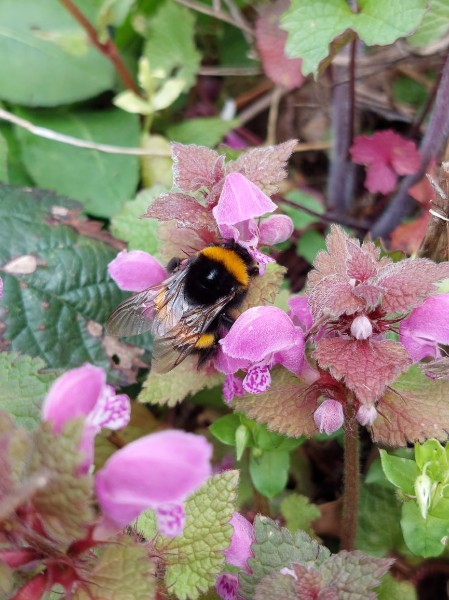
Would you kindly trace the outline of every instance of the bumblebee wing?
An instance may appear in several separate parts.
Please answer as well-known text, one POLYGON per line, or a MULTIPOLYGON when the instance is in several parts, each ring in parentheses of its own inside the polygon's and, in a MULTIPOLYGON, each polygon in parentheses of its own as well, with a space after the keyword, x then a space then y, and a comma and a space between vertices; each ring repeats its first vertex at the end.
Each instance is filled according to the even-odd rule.
POLYGON ((197 343, 202 335, 217 317, 232 298, 229 296, 220 299, 212 305, 206 307, 202 306, 191 308, 185 312, 178 324, 163 337, 156 337, 153 339, 152 362, 152 370, 157 373, 166 373, 178 365, 195 350, 197 343))
POLYGON ((184 295, 184 282, 186 274, 186 268, 176 272, 162 283, 136 294, 123 302, 116 308, 109 318, 106 325, 107 332, 112 335, 122 337, 137 335, 150 331, 155 335, 160 337, 175 327, 182 317, 186 307, 186 301, 184 295))

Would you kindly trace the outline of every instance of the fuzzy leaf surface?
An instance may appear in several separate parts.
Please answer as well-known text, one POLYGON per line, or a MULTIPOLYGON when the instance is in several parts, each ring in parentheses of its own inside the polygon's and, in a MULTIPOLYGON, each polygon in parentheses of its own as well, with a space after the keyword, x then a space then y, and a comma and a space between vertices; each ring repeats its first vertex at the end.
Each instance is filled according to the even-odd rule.
POLYGON ((84 223, 75 219, 77 203, 48 192, 4 186, 0 188, 0 266, 4 269, 12 260, 25 256, 35 257, 36 265, 35 271, 24 275, 13 272, 2 273, 4 292, 0 309, 0 318, 5 327, 3 337, 10 350, 42 358, 49 368, 72 368, 87 362, 109 369, 110 363, 102 342, 101 325, 92 328, 90 323, 100 324, 105 322, 108 316, 124 296, 107 274, 107 264, 114 258, 116 251, 107 244, 77 233, 75 229, 64 224, 69 222, 81 227, 84 223))
POLYGON ((400 0, 360 0, 358 4, 359 12, 353 12, 345 0, 319 0, 312 3, 307 0, 293 0, 291 7, 281 19, 282 26, 289 32, 286 48, 288 56, 303 58, 303 74, 317 73, 320 63, 329 55, 329 45, 339 36, 350 30, 356 32, 360 39, 368 45, 387 45, 409 34, 418 26, 424 15, 427 3, 423 0, 410 0, 406 5, 400 0))
POLYGON ((309 499, 305 496, 296 494, 290 494, 281 500, 280 511, 285 520, 286 526, 293 535, 298 529, 309 531, 311 522, 318 518, 321 514, 317 505, 310 503, 309 499))
MULTIPOLYGON (((35 136, 20 127, 15 130, 21 145, 24 164, 37 185, 81 201, 88 213, 102 217, 109 217, 118 211, 124 202, 134 196, 139 177, 139 165, 137 156, 117 155, 76 147, 35 136)), ((72 111, 46 113, 21 110, 19 115, 38 125, 69 135, 90 141, 128 147, 139 147, 139 126, 137 116, 128 114, 118 109, 104 111, 72 111)))
POLYGON ((114 543, 108 544, 101 550, 100 555, 94 566, 85 578, 87 582, 82 589, 78 589, 74 595, 74 600, 88 600, 92 598, 96 600, 123 600, 127 599, 138 600, 151 600, 156 597, 156 584, 155 567, 148 557, 147 549, 141 545, 127 543, 123 538, 114 543))
POLYGON ((313 566, 318 566, 326 560, 330 554, 328 549, 320 545, 309 537, 305 532, 299 531, 293 536, 287 528, 282 528, 269 518, 258 516, 254 522, 255 542, 251 547, 254 557, 248 560, 248 565, 252 573, 241 572, 239 577, 241 597, 245 600, 249 600, 253 598, 258 585, 264 577, 272 573, 279 572, 283 567, 291 568, 292 564, 296 563, 313 566))
POLYGON ((47 365, 39 358, 34 358, 24 355, 2 352, 0 356, 0 407, 13 415, 18 425, 31 429, 39 423, 41 404, 51 384, 55 378, 54 374, 42 372, 47 365))
POLYGON ((373 441, 393 446, 404 446, 408 442, 423 441, 429 438, 435 438, 442 441, 446 441, 449 430, 449 383, 446 379, 434 380, 425 376, 417 366, 414 365, 393 384, 392 389, 388 389, 379 401, 379 414, 372 427, 373 441))
MULTIPOLYGON (((21 0, 19 4, 14 0, 3 0, 0 4, 0 20, 2 27, 0 34, 0 53, 3 58, 0 68, 0 96, 2 100, 27 106, 52 106, 71 103, 93 97, 104 91, 112 88, 115 80, 115 74, 113 66, 108 59, 89 44, 86 33, 62 5, 52 0, 41 0, 37 3, 33 0, 21 0)), ((90 19, 95 19, 95 5, 88 0, 78 0, 77 7, 90 19)))
POLYGON ((165 585, 180 600, 195 600, 212 586, 217 576, 223 568, 225 560, 223 552, 230 545, 233 529, 229 522, 235 509, 235 505, 238 481, 238 471, 227 471, 209 479, 204 486, 188 498, 185 504, 186 520, 182 536, 170 539, 158 536, 156 543, 158 548, 163 552, 166 563, 165 585))
POLYGON ((278 572, 272 572, 261 579, 255 588, 254 600, 271 600, 275 599, 290 600, 298 600, 299 597, 295 589, 295 582, 294 578, 288 575, 284 575, 278 572))

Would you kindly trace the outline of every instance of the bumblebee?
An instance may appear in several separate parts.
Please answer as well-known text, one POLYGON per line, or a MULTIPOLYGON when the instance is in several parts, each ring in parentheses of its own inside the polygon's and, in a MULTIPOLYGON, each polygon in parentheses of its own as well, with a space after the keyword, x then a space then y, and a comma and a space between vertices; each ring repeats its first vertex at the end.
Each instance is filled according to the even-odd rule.
POLYGON ((247 294, 251 278, 258 274, 258 267, 245 248, 234 242, 227 241, 221 244, 208 246, 184 260, 172 259, 167 268, 171 274, 165 281, 139 293, 121 303, 109 318, 106 326, 108 333, 118 336, 130 336, 150 331, 153 337, 152 370, 158 373, 167 373, 193 352, 198 355, 198 367, 203 364, 216 353, 219 340, 233 323, 232 310, 239 306, 247 294))

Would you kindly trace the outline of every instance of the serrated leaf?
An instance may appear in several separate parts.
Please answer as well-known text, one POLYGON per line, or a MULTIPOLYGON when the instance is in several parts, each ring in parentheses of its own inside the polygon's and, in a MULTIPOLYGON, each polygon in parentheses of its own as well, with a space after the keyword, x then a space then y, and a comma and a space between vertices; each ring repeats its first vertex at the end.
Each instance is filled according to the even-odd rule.
POLYGON ((148 59, 151 65, 163 71, 167 76, 174 72, 177 78, 184 80, 184 91, 188 90, 194 83, 196 73, 200 63, 201 57, 194 44, 195 17, 193 12, 169 0, 162 4, 150 22, 150 29, 144 49, 144 54, 148 59))
POLYGON ((238 481, 238 471, 227 471, 209 479, 204 486, 187 499, 185 505, 186 521, 182 536, 170 539, 159 536, 156 541, 156 547, 163 551, 166 564, 165 583, 170 592, 175 594, 179 600, 195 600, 213 584, 217 576, 223 569, 225 560, 223 552, 230 545, 233 529, 229 522, 234 512, 238 481))
MULTIPOLYGON (((116 213, 125 201, 134 196, 139 177, 138 172, 139 166, 138 157, 107 153, 71 146, 33 135, 22 128, 17 128, 16 132, 22 149, 22 156, 25 166, 37 185, 71 197, 82 202, 87 212, 97 216, 108 217, 116 213)), ((139 146, 139 126, 137 117, 117 109, 104 111, 70 111, 46 113, 21 109, 18 114, 36 124, 72 136, 90 141, 128 147, 139 146)))
POLYGON ((407 546, 413 554, 426 558, 435 557, 441 555, 446 547, 449 528, 449 518, 442 519, 427 515, 426 520, 422 517, 420 509, 415 501, 404 502, 402 509, 401 526, 405 542, 407 546))
POLYGON ((317 505, 310 503, 309 499, 305 496, 294 494, 290 494, 283 499, 280 505, 280 511, 286 522, 286 527, 294 534, 298 529, 309 531, 311 522, 318 518, 321 514, 317 505))
POLYGON ((125 203, 117 214, 113 216, 111 224, 111 230, 114 236, 128 242, 128 250, 143 250, 153 255, 157 254, 159 243, 157 232, 158 223, 154 220, 150 219, 140 219, 156 197, 168 190, 163 186, 157 185, 151 188, 143 190, 138 194, 134 200, 125 203))
POLYGON ((85 576, 85 583, 73 595, 74 600, 89 600, 93 598, 97 600, 153 600, 156 596, 156 568, 149 558, 147 550, 144 546, 127 542, 126 538, 122 538, 113 543, 107 544, 102 550, 93 568, 85 576))
POLYGON ((289 568, 294 563, 304 564, 317 567, 330 556, 330 551, 313 540, 304 532, 300 531, 293 535, 286 528, 282 528, 269 518, 258 516, 254 522, 255 542, 251 547, 254 557, 248 560, 248 565, 252 573, 241 572, 239 576, 240 588, 240 594, 244 600, 252 600, 257 586, 265 576, 275 572, 279 572, 282 568, 289 568))
POLYGON ((276 263, 267 263, 265 274, 261 277, 257 277, 252 280, 248 293, 240 307, 239 305, 238 313, 242 313, 249 308, 262 305, 268 305, 273 304, 286 274, 286 268, 276 263))
POLYGON ((306 392, 309 386, 306 382, 300 380, 287 370, 276 366, 271 372, 272 382, 269 391, 256 395, 247 394, 241 398, 236 398, 232 403, 234 408, 260 423, 265 423, 269 430, 292 437, 309 436, 318 430, 312 417, 317 403, 306 392))
POLYGON ((438 39, 444 36, 449 27, 449 2, 446 0, 432 0, 429 5, 428 9, 418 29, 413 35, 408 38, 408 42, 415 46, 425 46, 438 39))
POLYGON ((2 337, 10 341, 10 350, 42 358, 50 368, 71 368, 89 362, 110 370, 110 362, 103 346, 101 329, 89 327, 92 321, 102 324, 124 296, 107 274, 107 264, 116 256, 116 251, 104 243, 79 234, 71 227, 59 223, 66 221, 76 226, 83 224, 75 219, 73 210, 80 206, 74 202, 47 192, 3 186, 0 190, 0 267, 23 255, 31 255, 37 258, 37 269, 28 275, 2 273, 4 288, 0 317, 6 328, 2 337))
POLYGON ((159 374, 151 372, 145 382, 142 390, 137 398, 139 402, 146 403, 164 405, 171 407, 186 398, 189 394, 193 394, 205 388, 212 388, 223 382, 224 376, 216 371, 209 372, 197 369, 197 357, 189 356, 183 362, 168 373, 164 374, 159 374))
POLYGON ((42 372, 46 367, 45 363, 39 358, 33 358, 28 356, 5 352, 0 354, 0 407, 12 414, 18 424, 29 429, 37 425, 40 420, 40 412, 41 404, 51 384, 55 378, 54 374, 42 372))
POLYGON ((409 0, 406 5, 400 0, 359 0, 357 12, 352 11, 346 0, 319 0, 311 3, 307 0, 293 0, 291 7, 281 18, 282 27, 289 32, 286 48, 288 56, 303 58, 302 70, 304 74, 317 73, 319 65, 329 55, 329 46, 336 38, 349 30, 355 31, 363 42, 369 45, 386 45, 413 32, 423 18, 426 7, 426 0, 409 0))
POLYGON ((276 599, 289 600, 298 600, 299 597, 295 589, 295 581, 293 577, 288 575, 282 574, 278 572, 274 572, 263 577, 256 587, 254 596, 254 600, 272 600, 276 599))
POLYGON ((409 442, 423 441, 428 438, 435 438, 442 441, 447 439, 449 428, 449 383, 447 379, 434 380, 425 376, 417 366, 413 365, 409 370, 394 382, 379 401, 379 414, 372 427, 373 441, 395 446, 402 446, 409 442))
POLYGON ((415 495, 414 484, 419 472, 416 462, 412 460, 400 457, 389 455, 386 451, 381 449, 380 451, 382 468, 388 480, 397 487, 407 494, 413 496, 415 495))
POLYGON ((269 498, 272 498, 281 492, 285 487, 287 483, 290 460, 289 452, 280 450, 264 451, 261 456, 252 451, 249 466, 251 479, 255 487, 260 493, 269 498))
POLYGON ((30 475, 44 473, 47 480, 46 484, 33 495, 33 506, 40 518, 40 522, 49 536, 67 548, 74 540, 83 538, 86 533, 87 526, 92 523, 95 517, 93 506, 93 484, 92 477, 88 475, 79 475, 78 472, 83 456, 78 450, 83 428, 82 421, 75 420, 67 423, 62 432, 58 435, 53 434, 51 423, 42 423, 38 429, 33 432, 33 453, 28 470, 30 475))
MULTIPOLYGON (((52 106, 69 103, 89 98, 109 89, 114 85, 115 73, 112 63, 88 42, 86 33, 61 4, 52 0, 41 0, 37 3, 33 0, 3 0, 0 4, 0 20, 2 27, 0 34, 0 53, 3 58, 0 67, 0 96, 3 100, 27 106, 52 106), (60 42, 70 36, 81 36, 84 40, 81 53, 75 53, 60 42)), ((77 7, 90 20, 95 18, 96 6, 89 0, 77 0, 77 7)))
POLYGON ((223 137, 233 129, 239 126, 239 119, 225 120, 218 117, 199 117, 186 120, 178 124, 170 125, 167 129, 166 133, 168 138, 174 141, 184 144, 195 144, 212 148, 219 144, 223 137))

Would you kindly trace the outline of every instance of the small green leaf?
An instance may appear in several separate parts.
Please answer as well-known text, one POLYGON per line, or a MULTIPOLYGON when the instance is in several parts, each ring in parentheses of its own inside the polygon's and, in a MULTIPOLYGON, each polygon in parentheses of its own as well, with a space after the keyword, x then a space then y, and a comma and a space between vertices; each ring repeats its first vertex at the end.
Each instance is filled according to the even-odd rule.
POLYGON ((300 205, 296 208, 290 205, 286 205, 282 204, 282 211, 291 218, 296 229, 304 229, 313 223, 320 222, 318 217, 311 215, 303 210, 302 211, 301 205, 319 214, 324 214, 324 208, 321 202, 315 197, 299 190, 294 190, 286 194, 286 198, 291 201, 300 205))
POLYGON ((26 170, 23 164, 20 145, 14 133, 14 127, 8 123, 4 122, 0 124, 0 132, 6 141, 8 146, 7 155, 7 180, 10 184, 19 185, 24 187, 29 186, 33 183, 26 170))
POLYGON ((235 509, 235 504, 238 480, 238 471, 227 471, 209 479, 204 486, 187 499, 185 506, 186 520, 182 536, 170 539, 159 535, 156 541, 156 546, 163 554, 166 566, 165 581, 167 588, 181 600, 195 600, 213 584, 218 574, 223 570, 225 558, 223 552, 230 545, 233 529, 229 522, 235 509))
MULTIPOLYGON (((1 0, 0 5, 0 54, 2 58, 0 66, 0 98, 10 102, 28 106, 52 106, 69 103, 90 98, 113 87, 115 79, 115 72, 112 63, 92 45, 88 43, 87 34, 62 4, 53 0, 19 0, 1 0), (67 46, 66 39, 78 40, 73 53, 73 44, 67 46)), ((90 20, 95 18, 96 4, 89 0, 77 0, 77 8, 90 20)))
POLYGON ((309 500, 306 496, 295 494, 290 494, 283 499, 280 506, 280 510, 286 522, 286 527, 293 533, 299 530, 309 531, 311 522, 318 518, 321 514, 319 509, 316 504, 311 504, 309 500))
POLYGON ((429 6, 420 25, 415 33, 408 38, 408 42, 415 46, 426 46, 432 42, 437 40, 445 35, 449 27, 449 4, 448 0, 432 0, 429 4, 429 6))
POLYGON ((448 458, 444 447, 435 439, 430 439, 422 444, 418 443, 415 444, 415 459, 418 468, 435 481, 442 481, 449 477, 449 469, 448 458))
POLYGON ((178 124, 172 125, 168 127, 166 133, 168 138, 174 141, 185 144, 195 144, 210 147, 215 147, 223 138, 230 131, 239 125, 238 119, 226 121, 217 117, 199 117, 183 121, 178 124))
MULTIPOLYGON (((85 211, 97 216, 109 217, 118 211, 125 201, 134 196, 138 181, 138 157, 107 153, 72 146, 33 135, 22 128, 17 128, 16 132, 21 145, 24 164, 35 182, 40 187, 52 190, 78 200, 84 204, 85 211)), ((92 142, 128 147, 139 147, 139 126, 137 117, 119 110, 87 111, 78 110, 45 112, 19 109, 18 114, 37 125, 92 142)))
POLYGON ((405 493, 411 496, 415 496, 414 484, 419 472, 415 461, 390 455, 384 450, 380 450, 381 462, 383 470, 386 476, 391 483, 402 490, 405 493))
POLYGON ((411 582, 406 580, 401 581, 394 579, 388 572, 383 578, 380 585, 376 590, 378 600, 418 600, 416 588, 411 582))
POLYGON ((356 32, 362 41, 369 45, 387 45, 411 33, 418 25, 423 17, 426 7, 426 0, 409 0, 405 5, 402 1, 380 0, 359 0, 357 12, 352 11, 346 0, 316 0, 312 2, 305 0, 293 0, 290 8, 281 19, 282 26, 289 34, 285 50, 289 56, 303 58, 302 71, 304 75, 318 72, 319 65, 329 54, 329 45, 337 38, 349 30, 356 32))
POLYGON ((167 191, 165 187, 158 185, 151 188, 143 190, 138 194, 134 200, 125 203, 117 214, 112 217, 111 230, 114 236, 128 242, 128 250, 142 250, 154 255, 157 254, 159 243, 157 236, 157 232, 158 222, 154 219, 139 219, 146 212, 148 207, 157 196, 167 191))
POLYGON ((8 144, 4 136, 0 132, 0 181, 5 183, 9 183, 8 166, 8 144))
POLYGON ((240 416, 236 413, 230 413, 232 414, 225 415, 217 419, 209 428, 212 434, 222 443, 233 446, 235 445, 235 437, 236 431, 241 424, 240 416))
POLYGON ((74 600, 89 600, 93 598, 97 600, 117 600, 121 599, 144 600, 153 600, 156 596, 157 581, 155 574, 156 567, 149 558, 147 549, 141 545, 131 543, 124 537, 102 547, 98 558, 91 571, 86 573, 84 578, 85 582, 83 586, 78 588, 73 596, 74 600))
POLYGON ((412 553, 425 558, 435 557, 441 555, 446 548, 447 538, 449 530, 449 519, 441 519, 428 515, 424 520, 416 502, 412 501, 404 503, 402 509, 401 525, 405 542, 412 553))
POLYGON ((275 451, 264 451, 261 456, 257 457, 253 451, 251 455, 249 468, 252 481, 256 489, 262 494, 269 498, 273 497, 282 491, 285 487, 287 483, 290 463, 290 454, 286 451, 275 450, 275 451))
POLYGON ((237 429, 235 433, 235 439, 236 455, 237 461, 240 461, 247 446, 250 438, 250 433, 248 429, 245 425, 241 424, 237 429))
POLYGON ((310 230, 303 233, 300 237, 297 243, 297 253, 301 256, 311 264, 313 263, 315 259, 318 252, 326 248, 325 239, 321 234, 314 230, 310 230))
POLYGON ((42 402, 51 384, 55 378, 54 374, 43 372, 47 365, 39 358, 34 358, 24 355, 2 352, 0 356, 0 407, 13 415, 18 425, 31 429, 39 423, 42 402))

